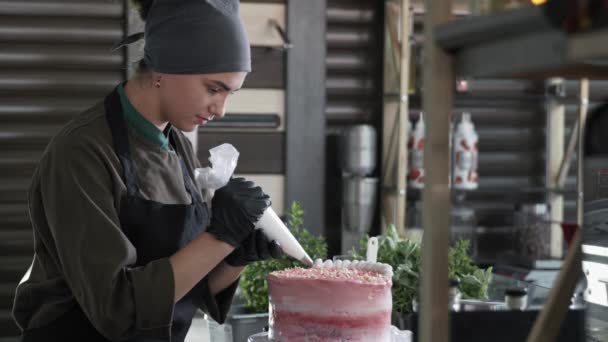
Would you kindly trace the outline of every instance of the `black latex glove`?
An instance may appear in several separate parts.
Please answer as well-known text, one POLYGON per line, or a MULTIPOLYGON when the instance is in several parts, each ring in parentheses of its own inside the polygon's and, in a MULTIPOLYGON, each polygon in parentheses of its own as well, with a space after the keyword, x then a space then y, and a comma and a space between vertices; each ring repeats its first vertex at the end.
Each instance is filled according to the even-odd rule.
POLYGON ((261 229, 257 229, 245 240, 244 240, 240 247, 236 249, 226 257, 225 261, 232 266, 245 266, 253 262, 263 260, 282 257, 284 253, 278 243, 274 240, 270 241, 261 229))
POLYGON ((227 185, 221 188, 216 191, 212 200, 212 215, 209 228, 206 230, 218 239, 238 248, 241 244, 254 230, 254 225, 260 218, 264 212, 271 204, 269 196, 264 193, 261 188, 253 183, 242 178, 232 178, 227 185))

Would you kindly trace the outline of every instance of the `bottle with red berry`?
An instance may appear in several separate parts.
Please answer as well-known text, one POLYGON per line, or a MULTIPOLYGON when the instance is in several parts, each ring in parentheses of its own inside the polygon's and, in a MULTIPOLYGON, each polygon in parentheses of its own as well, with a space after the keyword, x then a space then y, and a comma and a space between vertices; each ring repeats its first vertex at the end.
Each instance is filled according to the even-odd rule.
POLYGON ((420 117, 414 128, 412 133, 410 134, 409 147, 410 154, 409 171, 409 184, 412 188, 419 189, 424 188, 424 153, 425 131, 424 117, 423 113, 420 113, 420 117))
POLYGON ((477 171, 478 163, 478 136, 475 130, 475 127, 471 119, 470 113, 463 113, 461 120, 458 125, 454 137, 454 160, 453 179, 452 184, 455 189, 464 190, 473 190, 478 188, 478 175, 477 171))

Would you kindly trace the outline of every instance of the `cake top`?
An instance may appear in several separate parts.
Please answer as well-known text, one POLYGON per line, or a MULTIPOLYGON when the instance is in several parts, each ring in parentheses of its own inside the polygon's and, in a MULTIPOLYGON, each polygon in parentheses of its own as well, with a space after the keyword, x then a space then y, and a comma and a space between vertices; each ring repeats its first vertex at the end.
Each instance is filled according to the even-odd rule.
POLYGON ((392 281, 392 267, 388 264, 344 260, 346 261, 339 260, 335 262, 328 260, 324 262, 318 258, 312 268, 293 268, 280 271, 272 272, 272 275, 282 278, 295 279, 314 279, 334 281, 348 281, 360 283, 379 284, 386 284, 392 281))

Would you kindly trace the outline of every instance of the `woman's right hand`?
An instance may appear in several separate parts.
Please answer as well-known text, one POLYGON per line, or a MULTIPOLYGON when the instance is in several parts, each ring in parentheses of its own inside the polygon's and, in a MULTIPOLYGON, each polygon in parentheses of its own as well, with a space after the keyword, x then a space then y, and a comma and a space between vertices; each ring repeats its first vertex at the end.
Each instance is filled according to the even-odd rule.
POLYGON ((271 204, 269 196, 265 194, 261 188, 252 182, 242 178, 232 178, 227 185, 221 188, 216 191, 212 200, 212 216, 207 232, 236 248, 252 233, 255 228, 255 224, 261 217, 264 212, 271 204))

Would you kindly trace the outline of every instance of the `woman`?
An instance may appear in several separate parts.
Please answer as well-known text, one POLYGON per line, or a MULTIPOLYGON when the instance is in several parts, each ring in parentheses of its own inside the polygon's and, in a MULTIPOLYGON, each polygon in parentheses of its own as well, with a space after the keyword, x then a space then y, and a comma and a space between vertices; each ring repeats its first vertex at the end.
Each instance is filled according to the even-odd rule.
POLYGON ((31 267, 17 289, 13 312, 16 321, 23 331, 22 341, 184 341, 195 311, 200 307, 221 324, 225 318, 243 267, 253 261, 282 255, 280 248, 254 229, 254 224, 271 202, 259 187, 241 178, 233 179, 216 193, 212 201, 213 213, 211 218, 193 179, 193 169, 199 166, 191 145, 180 131, 193 131, 200 125, 223 115, 227 98, 241 87, 250 66, 250 50, 238 12, 238 0, 156 0, 138 2, 145 21, 145 56, 136 77, 120 85, 102 101, 68 123, 49 144, 35 172, 29 192, 29 207, 35 238, 35 256, 31 267))

